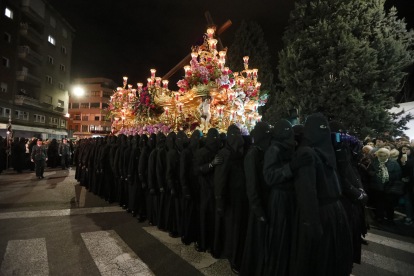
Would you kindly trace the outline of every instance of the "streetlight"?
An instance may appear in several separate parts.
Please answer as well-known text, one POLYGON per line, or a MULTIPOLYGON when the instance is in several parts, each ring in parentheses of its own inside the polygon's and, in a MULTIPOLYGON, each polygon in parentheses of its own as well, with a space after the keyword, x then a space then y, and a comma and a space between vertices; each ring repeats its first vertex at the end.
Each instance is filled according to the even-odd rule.
POLYGON ((84 89, 81 87, 75 87, 74 90, 73 89, 75 95, 78 96, 82 96, 84 93, 84 89))

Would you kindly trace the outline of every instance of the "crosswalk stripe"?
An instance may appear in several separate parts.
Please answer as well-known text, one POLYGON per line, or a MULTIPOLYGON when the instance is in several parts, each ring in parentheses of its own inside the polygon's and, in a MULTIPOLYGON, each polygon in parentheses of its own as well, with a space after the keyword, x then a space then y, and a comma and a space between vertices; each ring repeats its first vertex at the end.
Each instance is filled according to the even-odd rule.
POLYGON ((80 215, 97 213, 116 212, 121 212, 124 210, 118 206, 110 206, 108 207, 98 207, 88 208, 70 209, 50 210, 32 211, 28 211, 10 212, 0 213, 0 220, 3 219, 30 218, 45 217, 67 216, 74 215, 80 215))
POLYGON ((414 267, 414 265, 413 265, 403 262, 371 252, 372 251, 362 250, 362 262, 368 264, 372 265, 377 267, 397 274, 403 276, 409 276, 413 275, 414 267))
POLYGON ((36 238, 38 239, 20 240, 13 240, 9 241, 7 246, 5 255, 2 263, 1 270, 1 275, 22 275, 41 276, 45 276, 49 275, 49 270, 47 254, 46 243, 45 238, 36 238))
POLYGON ((368 233, 365 238, 367 240, 376 243, 386 246, 405 251, 410 253, 414 253, 414 245, 413 243, 405 242, 398 240, 378 235, 370 233, 368 233))
POLYGON ((84 233, 81 234, 86 246, 99 270, 102 276, 123 275, 153 276, 154 274, 148 267, 119 236, 115 231, 110 230, 108 231, 100 231, 84 233))

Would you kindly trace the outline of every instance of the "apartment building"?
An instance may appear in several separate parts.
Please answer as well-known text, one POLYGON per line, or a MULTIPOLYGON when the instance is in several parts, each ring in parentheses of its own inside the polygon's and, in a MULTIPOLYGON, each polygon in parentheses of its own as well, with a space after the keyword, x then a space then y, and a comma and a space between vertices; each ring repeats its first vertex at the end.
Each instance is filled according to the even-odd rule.
POLYGON ((73 137, 84 138, 107 135, 111 133, 112 119, 106 120, 104 115, 100 111, 107 107, 111 96, 116 88, 116 83, 110 79, 102 78, 81 78, 74 80, 73 87, 79 91, 83 91, 81 95, 72 92, 69 101, 69 116, 68 129, 70 134, 73 133, 73 137))
POLYGON ((0 135, 4 137, 9 119, 11 119, 14 137, 41 137, 45 139, 60 138, 67 136, 67 119, 69 96, 68 90, 70 81, 72 43, 75 31, 63 17, 45 0, 0 0, 0 33, 2 37, 0 41, 0 53, 2 60, 0 68, 0 135))

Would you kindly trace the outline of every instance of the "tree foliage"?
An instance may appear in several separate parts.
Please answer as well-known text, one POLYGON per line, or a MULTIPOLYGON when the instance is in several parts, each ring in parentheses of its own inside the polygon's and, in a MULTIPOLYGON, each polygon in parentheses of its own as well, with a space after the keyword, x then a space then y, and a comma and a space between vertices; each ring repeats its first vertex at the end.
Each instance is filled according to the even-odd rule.
POLYGON ((395 135, 400 134, 404 129, 404 125, 412 116, 391 114, 389 110, 396 105, 393 97, 401 90, 401 81, 406 75, 405 69, 414 62, 413 46, 414 42, 414 31, 407 31, 405 21, 397 18, 397 11, 393 7, 387 14, 384 8, 384 0, 300 0, 291 14, 288 27, 283 38, 286 47, 279 53, 280 59, 278 69, 282 88, 275 105, 270 106, 282 113, 289 108, 298 108, 302 120, 314 111, 319 111, 329 118, 341 121, 353 132, 359 136, 385 132, 395 135))

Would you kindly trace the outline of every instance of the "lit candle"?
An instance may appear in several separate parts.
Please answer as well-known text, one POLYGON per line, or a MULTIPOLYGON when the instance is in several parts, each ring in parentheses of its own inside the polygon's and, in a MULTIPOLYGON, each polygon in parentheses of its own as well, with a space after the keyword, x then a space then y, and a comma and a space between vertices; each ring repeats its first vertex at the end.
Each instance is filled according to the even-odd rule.
POLYGON ((133 89, 131 90, 132 92, 132 97, 135 96, 137 97, 137 89, 133 89))
POLYGON ((244 56, 246 57, 243 57, 244 65, 247 66, 248 64, 249 57, 248 56, 244 56))
POLYGON ((260 90, 261 83, 259 82, 257 82, 256 85, 256 90, 260 90))
POLYGON ((240 80, 240 86, 243 87, 244 87, 244 80, 242 77, 240 80))
POLYGON ((218 63, 219 70, 220 69, 222 69, 224 64, 223 60, 219 60, 218 63))
POLYGON ((123 85, 125 88, 127 83, 128 77, 123 77, 123 85))
POLYGON ((230 102, 234 100, 233 99, 234 94, 233 93, 229 93, 228 96, 228 98, 230 102))
POLYGON ((185 74, 186 78, 187 76, 188 78, 189 74, 191 67, 189 65, 185 65, 187 66, 184 66, 185 74))
POLYGON ((220 51, 219 54, 221 61, 222 59, 224 63, 225 61, 226 52, 224 51, 220 51))
POLYGON ((253 111, 257 112, 255 111, 257 111, 257 106, 258 108, 257 104, 254 104, 253 107, 253 111))
POLYGON ((152 86, 152 79, 151 78, 147 78, 147 85, 148 87, 152 86))
POLYGON ((256 78, 257 78, 258 74, 258 69, 254 69, 252 70, 253 72, 253 77, 256 78))
POLYGON ((234 77, 237 78, 239 73, 237 72, 233 72, 234 77))
POLYGON ((123 125, 125 121, 125 117, 122 117, 122 123, 123 125))
POLYGON ((156 82, 156 86, 159 87, 161 82, 161 77, 157 77, 156 79, 155 77, 156 82))
POLYGON ((219 116, 221 117, 223 115, 222 110, 223 112, 223 107, 219 107, 217 108, 219 116))
POLYGON ((261 122, 262 116, 258 116, 257 119, 258 122, 261 122))
POLYGON ((217 40, 215 39, 209 39, 208 42, 210 46, 210 50, 216 50, 217 40))
POLYGON ((179 97, 179 93, 175 93, 175 99, 178 103, 179 97))
POLYGON ((154 69, 149 70, 151 71, 151 78, 154 79, 155 77, 156 70, 154 69))
POLYGON ((165 107, 165 114, 168 115, 169 108, 167 107, 165 107))
POLYGON ((183 106, 183 104, 181 103, 179 103, 179 112, 182 112, 183 106))
POLYGON ((162 81, 164 88, 164 89, 168 89, 168 85, 169 81, 168 80, 164 80, 162 81))
POLYGON ((132 84, 129 84, 128 86, 128 90, 131 90, 132 88, 132 84))
POLYGON ((195 60, 197 59, 198 55, 198 53, 194 52, 192 52, 191 55, 192 59, 195 60))
POLYGON ((142 89, 143 84, 141 83, 137 83, 138 89, 140 92, 142 89))
POLYGON ((213 38, 214 32, 215 32, 213 28, 208 28, 207 31, 208 38, 211 39, 213 38))
POLYGON ((253 116, 251 114, 248 116, 249 120, 250 125, 252 122, 252 118, 253 116))
POLYGON ((231 110, 231 120, 234 120, 235 118, 235 111, 233 110, 231 110))
POLYGON ((251 78, 252 71, 251 70, 247 70, 246 73, 247 74, 247 78, 251 78))
POLYGON ((117 87, 117 91, 120 92, 122 89, 122 87, 117 87))

